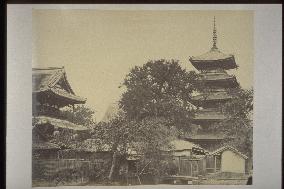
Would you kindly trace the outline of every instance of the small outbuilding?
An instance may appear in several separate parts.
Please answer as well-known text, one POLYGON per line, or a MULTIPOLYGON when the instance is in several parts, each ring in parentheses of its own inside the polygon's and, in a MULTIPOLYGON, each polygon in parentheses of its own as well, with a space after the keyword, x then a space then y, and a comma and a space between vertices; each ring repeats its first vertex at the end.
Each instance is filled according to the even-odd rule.
POLYGON ((174 140, 170 142, 170 143, 173 148, 171 150, 173 158, 173 162, 177 167, 177 175, 196 177, 197 176, 205 173, 205 157, 206 157, 205 153, 206 153, 204 149, 200 147, 200 146, 188 141, 184 140, 174 140))
POLYGON ((220 164, 219 170, 216 164, 215 162, 215 171, 216 169, 221 171, 222 172, 239 173, 245 174, 246 161, 248 158, 247 156, 243 154, 233 147, 231 146, 224 146, 211 153, 210 155, 214 157, 216 163, 217 158, 218 159, 220 159, 220 164))

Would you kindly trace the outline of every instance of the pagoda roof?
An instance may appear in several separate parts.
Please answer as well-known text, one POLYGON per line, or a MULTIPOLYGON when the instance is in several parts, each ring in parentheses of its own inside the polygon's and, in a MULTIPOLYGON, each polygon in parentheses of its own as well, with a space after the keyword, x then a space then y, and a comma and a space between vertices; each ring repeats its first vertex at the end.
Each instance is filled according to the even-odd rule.
POLYGON ((225 54, 222 52, 217 48, 211 48, 211 50, 205 53, 198 56, 192 57, 189 59, 193 66, 198 70, 214 69, 218 68, 227 69, 232 69, 237 68, 237 65, 236 65, 234 56, 230 54, 225 54))
POLYGON ((88 128, 83 126, 72 123, 66 120, 63 120, 49 117, 45 116, 37 116, 36 118, 35 116, 36 122, 37 124, 34 126, 44 124, 49 124, 55 127, 59 127, 59 128, 75 130, 80 131, 88 130, 88 128))
POLYGON ((32 70, 33 88, 32 86, 33 93, 50 93, 55 96, 59 97, 64 98, 74 103, 85 103, 86 99, 82 98, 83 97, 76 96, 69 83, 66 76, 66 72, 65 72, 64 68, 33 68, 32 70))
POLYGON ((192 97, 192 102, 197 104, 202 101, 218 101, 232 99, 232 96, 225 91, 219 91, 219 92, 203 93, 192 97))
POLYGON ((201 73, 201 78, 198 80, 205 83, 203 84, 206 84, 210 86, 220 86, 224 88, 232 88, 237 87, 239 86, 239 82, 238 84, 236 77, 232 75, 228 75, 227 73, 201 73))
POLYGON ((217 72, 212 73, 200 73, 202 81, 203 80, 213 81, 222 80, 226 80, 235 79, 237 78, 233 75, 230 75, 224 72, 217 72))
POLYGON ((219 120, 223 120, 227 117, 225 115, 220 112, 216 111, 218 110, 206 109, 201 110, 197 111, 194 118, 192 119, 195 121, 209 120, 210 121, 219 120))

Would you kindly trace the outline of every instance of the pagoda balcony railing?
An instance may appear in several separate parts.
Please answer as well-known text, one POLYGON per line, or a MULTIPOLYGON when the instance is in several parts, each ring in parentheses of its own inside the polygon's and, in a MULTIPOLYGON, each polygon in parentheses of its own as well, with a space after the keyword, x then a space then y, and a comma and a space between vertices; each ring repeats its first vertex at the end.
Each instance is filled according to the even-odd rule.
POLYGON ((67 120, 66 114, 65 116, 58 108, 46 105, 39 105, 34 108, 33 109, 33 116, 46 116, 55 118, 60 119, 67 120))

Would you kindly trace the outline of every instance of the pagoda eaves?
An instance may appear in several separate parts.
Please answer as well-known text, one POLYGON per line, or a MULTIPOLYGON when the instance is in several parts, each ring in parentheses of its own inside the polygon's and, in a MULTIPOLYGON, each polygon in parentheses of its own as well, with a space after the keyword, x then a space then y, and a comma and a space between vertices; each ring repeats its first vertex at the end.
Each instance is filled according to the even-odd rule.
POLYGON ((227 54, 222 53, 219 49, 215 48, 212 48, 210 51, 199 56, 193 57, 192 56, 189 60, 196 69, 199 70, 226 69, 224 70, 234 69, 238 67, 236 63, 235 64, 235 59, 233 55, 227 54))
POLYGON ((192 136, 187 139, 189 139, 205 146, 209 148, 213 148, 225 138, 218 137, 219 132, 216 130, 213 132, 210 128, 216 124, 223 121, 227 119, 227 115, 220 111, 221 105, 231 100, 234 96, 234 91, 239 89, 239 84, 237 81, 236 77, 227 73, 226 70, 238 68, 233 55, 229 54, 225 54, 217 48, 217 32, 215 22, 215 17, 214 17, 213 40, 213 44, 211 49, 207 52, 203 54, 198 56, 192 57, 191 56, 189 60, 194 67, 200 72, 200 77, 199 81, 205 90, 200 90, 200 94, 192 97, 192 104, 196 105, 200 109, 196 112, 192 122, 200 126, 200 128, 197 133, 192 136), (199 137, 204 133, 212 137, 199 137))

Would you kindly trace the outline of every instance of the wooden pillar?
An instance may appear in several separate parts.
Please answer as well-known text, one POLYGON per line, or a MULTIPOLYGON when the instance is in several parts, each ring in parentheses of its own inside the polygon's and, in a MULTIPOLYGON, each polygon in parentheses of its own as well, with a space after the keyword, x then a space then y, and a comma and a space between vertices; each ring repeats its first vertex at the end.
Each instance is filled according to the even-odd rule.
POLYGON ((214 170, 215 174, 217 169, 216 168, 217 165, 216 156, 214 156, 214 170))
POLYGON ((191 176, 193 176, 193 170, 192 161, 190 161, 191 171, 191 176))
POLYGON ((181 158, 182 157, 178 156, 178 165, 179 175, 181 171, 180 165, 181 163, 181 158))
POLYGON ((72 104, 72 120, 74 123, 74 104, 72 104))

